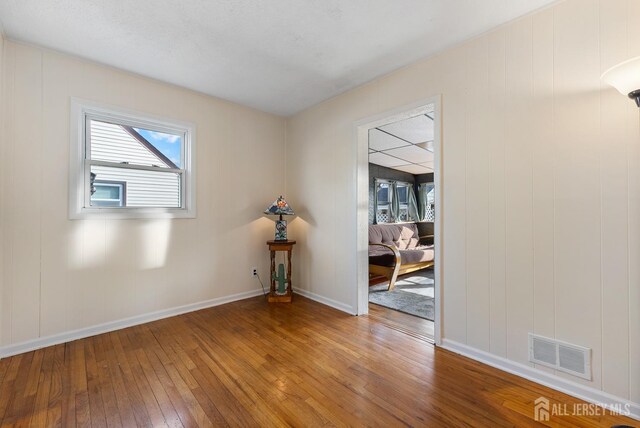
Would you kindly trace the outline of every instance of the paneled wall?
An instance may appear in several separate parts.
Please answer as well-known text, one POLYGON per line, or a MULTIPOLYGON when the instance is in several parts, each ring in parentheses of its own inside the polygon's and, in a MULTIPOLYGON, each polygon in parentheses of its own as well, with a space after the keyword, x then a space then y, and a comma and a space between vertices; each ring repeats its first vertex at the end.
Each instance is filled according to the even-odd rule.
POLYGON ((416 187, 418 184, 425 183, 433 183, 434 181, 434 173, 427 173, 423 174, 420 174, 415 176, 416 187))
POLYGON ((3 288, 0 303, 0 347, 190 304, 260 289, 259 283, 250 276, 250 268, 257 265, 262 277, 267 276, 268 262, 265 241, 272 238, 273 222, 260 213, 285 188, 282 174, 273 174, 273 166, 279 163, 284 149, 284 119, 193 92, 43 49, 6 41, 2 67, 4 123, 0 148, 0 283, 3 288), (69 120, 70 97, 77 97, 171 119, 191 122, 196 124, 197 218, 170 220, 68 220, 69 120))
POLYGON ((356 208, 356 144, 354 122, 442 93, 443 169, 443 241, 444 338, 519 363, 527 364, 527 332, 531 332, 593 348, 593 381, 586 381, 560 373, 555 374, 640 404, 640 112, 634 103, 600 81, 601 72, 627 58, 640 55, 640 2, 633 0, 568 0, 508 24, 439 55, 417 63, 295 115, 287 124, 287 196, 302 215, 291 223, 291 234, 299 243, 294 273, 305 290, 354 309, 356 302, 355 226, 356 208))
MULTIPOLYGON (((1 243, 4 242, 4 228, 2 227, 3 221, 3 211, 0 207, 0 309, 4 307, 4 273, 3 275, 4 267, 3 262, 4 258, 3 251, 4 251, 4 247, 1 243)), ((4 39, 1 30, 0 32, 0 100, 4 100, 4 43, 4 39)), ((2 163, 1 159, 4 157, 4 134, 3 130, 5 125, 5 106, 3 102, 0 102, 0 166, 2 163)), ((3 201, 4 187, 4 175, 0 173, 0 201, 3 201)), ((4 318, 0 313, 0 344, 3 343, 4 328, 3 327, 4 318)))

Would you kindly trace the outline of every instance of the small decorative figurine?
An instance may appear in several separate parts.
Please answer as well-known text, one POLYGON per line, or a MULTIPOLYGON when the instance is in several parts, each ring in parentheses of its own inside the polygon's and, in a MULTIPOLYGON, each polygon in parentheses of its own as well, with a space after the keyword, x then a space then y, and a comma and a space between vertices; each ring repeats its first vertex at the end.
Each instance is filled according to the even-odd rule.
POLYGON ((278 282, 278 286, 276 292, 277 295, 286 295, 286 285, 285 272, 285 268, 284 264, 280 263, 278 267, 278 276, 274 273, 272 278, 278 282))

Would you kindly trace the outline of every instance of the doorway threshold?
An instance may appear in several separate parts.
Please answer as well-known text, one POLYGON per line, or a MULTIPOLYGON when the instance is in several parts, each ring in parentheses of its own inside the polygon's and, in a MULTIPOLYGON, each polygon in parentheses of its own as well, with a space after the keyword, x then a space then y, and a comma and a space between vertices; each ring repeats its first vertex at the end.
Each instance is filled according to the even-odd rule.
POLYGON ((435 344, 433 334, 433 322, 378 305, 370 303, 367 317, 389 328, 428 343, 435 344))

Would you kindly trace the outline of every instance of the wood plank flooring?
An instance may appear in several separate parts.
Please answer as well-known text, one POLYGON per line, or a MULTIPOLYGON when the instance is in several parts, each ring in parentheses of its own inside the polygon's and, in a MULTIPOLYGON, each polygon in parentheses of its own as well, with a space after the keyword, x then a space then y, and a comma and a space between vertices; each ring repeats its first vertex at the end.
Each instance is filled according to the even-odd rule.
MULTIPOLYGON (((576 399, 434 347, 425 341, 389 327, 374 317, 353 317, 296 295, 293 304, 267 304, 263 298, 254 298, 48 348, 0 360, 0 418, 2 426, 85 426, 108 427, 159 426, 301 426, 430 426, 542 426, 533 420, 533 400, 546 395, 552 402, 579 403, 576 399)), ((548 426, 596 427, 637 423, 629 419, 607 415, 587 418, 552 416, 548 426)))
POLYGON ((369 317, 385 325, 386 326, 427 341, 433 343, 434 333, 434 322, 375 304, 369 302, 369 317))
MULTIPOLYGON (((382 306, 369 302, 369 316, 379 321, 387 326, 428 341, 433 343, 434 333, 434 322, 382 306)), ((433 280, 434 274, 432 267, 398 277, 398 281, 416 276, 424 276, 433 280)), ((369 285, 386 282, 388 285, 388 280, 383 277, 374 277, 370 279, 369 285)))

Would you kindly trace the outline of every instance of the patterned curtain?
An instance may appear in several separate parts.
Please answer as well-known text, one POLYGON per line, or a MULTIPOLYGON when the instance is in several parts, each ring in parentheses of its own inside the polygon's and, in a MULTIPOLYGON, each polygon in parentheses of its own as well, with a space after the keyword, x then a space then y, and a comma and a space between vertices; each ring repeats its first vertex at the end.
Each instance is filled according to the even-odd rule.
POLYGON ((391 216, 391 222, 398 222, 400 215, 400 206, 397 188, 398 187, 396 182, 392 182, 390 186, 391 194, 390 206, 391 216))
POLYGON ((427 186, 423 183, 418 186, 418 221, 425 221, 427 212, 427 186))
POLYGON ((413 185, 408 185, 407 192, 409 219, 415 221, 422 221, 419 215, 418 206, 414 190, 413 185))
POLYGON ((378 194, 379 184, 380 184, 378 179, 374 179, 374 184, 373 199, 374 203, 373 210, 373 224, 377 224, 378 210, 378 194))

